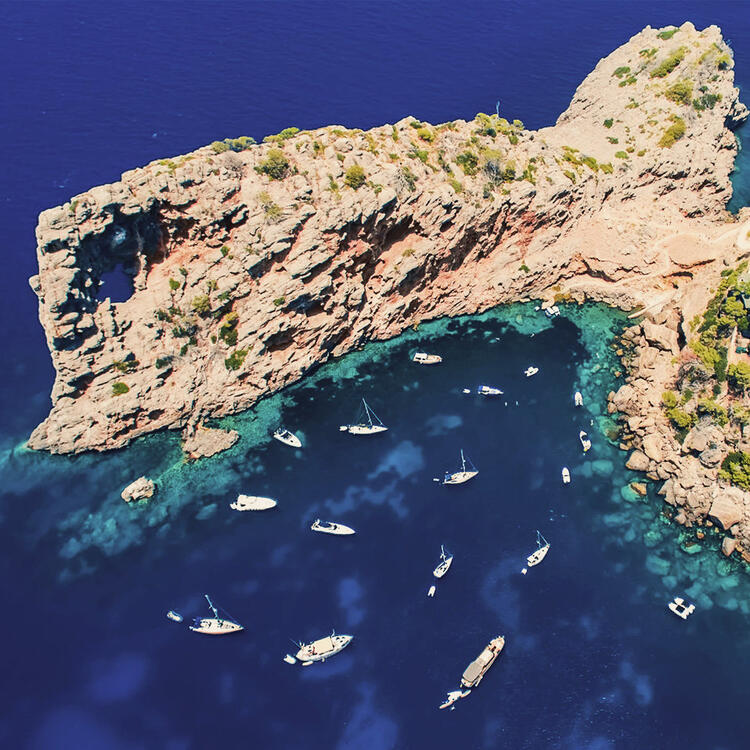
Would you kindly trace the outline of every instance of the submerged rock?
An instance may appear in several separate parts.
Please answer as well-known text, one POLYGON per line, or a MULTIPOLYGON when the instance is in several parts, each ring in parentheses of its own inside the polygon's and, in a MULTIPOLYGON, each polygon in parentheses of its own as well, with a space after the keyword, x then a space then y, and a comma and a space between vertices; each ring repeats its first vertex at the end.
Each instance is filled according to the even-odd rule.
POLYGON ((239 433, 233 430, 227 430, 205 427, 200 425, 184 434, 183 450, 188 459, 192 460, 204 457, 209 457, 229 449, 239 440, 239 433))

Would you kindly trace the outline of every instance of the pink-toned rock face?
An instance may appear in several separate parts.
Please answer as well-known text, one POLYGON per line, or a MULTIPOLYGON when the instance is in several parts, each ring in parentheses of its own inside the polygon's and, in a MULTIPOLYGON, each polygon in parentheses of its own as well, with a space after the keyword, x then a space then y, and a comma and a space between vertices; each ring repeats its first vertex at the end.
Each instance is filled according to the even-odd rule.
MULTIPOLYGON (((480 311, 501 303, 563 293, 605 301, 622 307, 701 304, 723 258, 734 260, 736 227, 723 223, 737 141, 726 126, 744 119, 731 68, 718 66, 726 47, 716 27, 699 32, 686 23, 670 41, 659 39, 656 30, 646 29, 596 65, 554 127, 532 132, 492 116, 415 129, 412 118, 364 132, 328 127, 239 152, 216 153, 211 147, 128 172, 119 183, 97 187, 40 216, 37 230, 39 274, 31 279, 56 372, 50 415, 30 437, 29 446, 62 453, 119 447, 142 434, 236 412, 301 377, 310 367, 376 339, 391 337, 421 320, 480 311), (125 302, 96 301, 102 275, 120 264, 132 275, 135 293, 125 302), (718 98, 712 108, 699 109, 667 98, 671 85, 684 76, 718 98), (289 164, 282 179, 270 179, 261 169, 275 148, 289 164), (665 77, 651 75, 678 46, 686 48, 682 62, 665 77), (361 165, 367 181, 356 189, 347 184, 347 169, 361 165), (682 122, 685 134, 668 146, 665 132, 682 122)), ((675 336, 654 329, 654 346, 673 350, 675 336)), ((649 356, 649 367, 658 366, 658 353, 649 356)))

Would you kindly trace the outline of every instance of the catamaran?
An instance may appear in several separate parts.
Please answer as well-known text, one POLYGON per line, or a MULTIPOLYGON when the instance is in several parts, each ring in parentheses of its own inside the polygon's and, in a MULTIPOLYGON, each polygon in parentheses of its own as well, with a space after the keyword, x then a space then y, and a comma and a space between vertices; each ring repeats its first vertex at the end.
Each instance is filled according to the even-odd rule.
POLYGON ((582 445, 584 453, 588 451, 591 447, 591 442, 588 438, 586 431, 581 430, 579 433, 579 439, 582 445))
POLYGON ((484 385, 480 385, 477 389, 477 394, 485 396, 495 396, 502 395, 503 391, 498 388, 492 386, 484 385))
POLYGON ((442 484, 447 485, 456 485, 464 483, 476 476, 479 472, 470 460, 465 458, 463 450, 461 450, 461 470, 452 473, 446 472, 442 484), (467 463, 469 468, 467 470, 467 463))
POLYGON ((259 496, 251 496, 240 494, 235 502, 230 503, 230 508, 237 511, 257 511, 269 509, 274 507, 278 504, 275 499, 259 496))
POLYGON ((355 534, 355 530, 348 526, 331 522, 321 521, 320 519, 316 519, 311 526, 311 530, 334 535, 350 535, 355 534))
POLYGON ((281 427, 273 433, 273 438, 288 446, 298 448, 302 446, 301 440, 292 432, 282 427, 281 427))
POLYGON ((216 635, 227 634, 244 630, 243 626, 231 618, 222 618, 207 594, 204 594, 205 597, 214 616, 207 618, 195 618, 192 625, 188 628, 195 632, 206 634, 216 635))
POLYGON ((322 638, 307 644, 299 643, 295 643, 299 649, 294 656, 287 654, 284 659, 287 663, 293 664, 300 661, 304 667, 318 661, 323 661, 340 652, 350 644, 354 636, 350 635, 336 635, 334 630, 330 636, 326 636, 322 638))
POLYGON ((441 552, 440 559, 441 561, 433 571, 434 577, 439 579, 443 577, 450 567, 453 560, 453 554, 446 554, 443 544, 441 546, 441 552))
POLYGON ((537 529, 537 550, 527 557, 527 564, 529 568, 539 564, 544 559, 548 552, 551 544, 544 538, 537 529))
POLYGON ((355 424, 343 425, 339 427, 340 431, 355 435, 369 435, 383 432, 388 429, 372 410, 363 397, 362 402, 364 410, 364 414, 362 418, 362 409, 360 412, 360 421, 355 424))
POLYGON ((412 361, 419 364, 428 365, 437 364, 442 362, 442 357, 438 355, 425 353, 426 352, 418 352, 413 355, 412 361))

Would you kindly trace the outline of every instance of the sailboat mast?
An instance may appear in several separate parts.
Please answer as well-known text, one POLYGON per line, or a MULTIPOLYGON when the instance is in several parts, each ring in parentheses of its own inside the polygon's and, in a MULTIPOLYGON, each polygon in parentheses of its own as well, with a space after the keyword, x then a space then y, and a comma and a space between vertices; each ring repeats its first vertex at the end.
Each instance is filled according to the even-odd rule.
POLYGON ((370 426, 372 426, 372 420, 371 411, 364 398, 362 400, 365 410, 366 417, 368 421, 370 426))
POLYGON ((214 617, 218 620, 222 620, 219 616, 217 610, 206 593, 205 595, 204 595, 214 615, 214 617))
POLYGON ((463 450, 461 448, 462 473, 466 471, 465 463, 465 459, 463 450))

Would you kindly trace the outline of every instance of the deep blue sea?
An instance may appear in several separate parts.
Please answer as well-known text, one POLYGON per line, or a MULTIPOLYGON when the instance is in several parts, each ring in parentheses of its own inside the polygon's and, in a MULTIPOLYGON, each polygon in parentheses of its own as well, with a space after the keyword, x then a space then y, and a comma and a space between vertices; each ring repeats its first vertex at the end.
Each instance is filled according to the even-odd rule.
MULTIPOLYGON (((718 554, 718 535, 702 540, 670 523, 652 486, 644 499, 633 492, 606 413, 606 393, 617 386, 619 369, 610 344, 624 321, 618 313, 595 306, 566 308, 553 323, 527 304, 461 320, 429 322, 394 341, 379 343, 325 366, 301 383, 224 422, 243 436, 229 452, 195 464, 183 464, 177 435, 160 433, 115 453, 70 458, 30 453, 22 443, 48 410, 52 372, 28 279, 36 270, 34 229, 38 212, 154 159, 181 154, 216 139, 335 124, 365 128, 411 115, 434 123, 500 109, 533 129, 553 123, 596 62, 647 24, 719 24, 735 50, 737 83, 750 90, 750 2, 506 2, 1 2, 0 218, 5 263, 0 298, 0 594, 3 604, 0 676, 0 748, 41 750, 202 750, 226 745, 277 750, 476 748, 602 750, 640 748, 732 750, 748 746, 750 575, 718 554), (453 711, 436 710, 471 659, 497 634, 506 635, 507 648, 476 690, 453 711), (170 607, 190 617, 207 614, 202 595, 208 593, 246 627, 242 634, 209 639, 165 618, 170 607), (328 662, 305 667, 282 662, 294 640, 318 638, 333 629, 356 636, 350 648, 328 662), (353 419, 363 396, 391 429, 380 437, 354 438, 337 427, 353 419), (158 481, 159 492, 152 502, 131 508, 118 497, 122 487, 143 473, 158 481), (443 488, 432 479, 456 468, 462 448, 481 471, 467 486, 443 488), (273 512, 238 514, 227 506, 240 493, 273 495, 280 504, 273 512), (308 527, 317 516, 354 526, 358 534, 348 538, 313 534, 308 527), (442 543, 456 556, 434 599, 426 597, 442 543), (552 544, 545 562, 521 575, 538 528, 552 544), (699 609, 686 623, 672 616, 664 605, 674 594, 685 594, 699 609), (280 421, 303 436, 302 450, 289 449, 268 437, 280 421), (418 346, 444 355, 443 365, 429 369, 409 362, 418 346), (494 402, 461 392, 482 383, 499 385, 505 394, 494 402), (584 457, 577 435, 587 429, 594 446, 584 457), (573 473, 569 487, 559 481, 562 465, 573 473), (572 404, 577 388, 585 395, 582 410, 572 404), (527 380, 522 370, 532 363, 541 371, 527 380)), ((732 210, 750 204, 750 148, 738 158, 732 210)))

